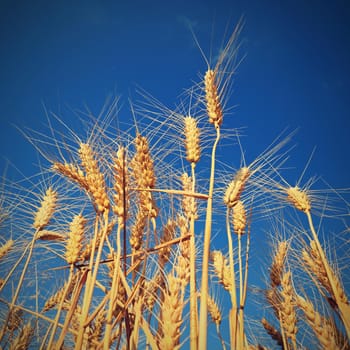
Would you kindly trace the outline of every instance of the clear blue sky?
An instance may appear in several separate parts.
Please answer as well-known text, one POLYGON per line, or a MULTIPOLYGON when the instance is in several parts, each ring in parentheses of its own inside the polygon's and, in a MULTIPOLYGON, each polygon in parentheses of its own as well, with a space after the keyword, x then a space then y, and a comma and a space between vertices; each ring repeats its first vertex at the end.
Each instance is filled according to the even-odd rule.
POLYGON ((187 26, 190 21, 206 53, 219 47, 227 24, 233 25, 243 14, 245 23, 241 37, 242 45, 240 56, 246 55, 235 78, 231 103, 236 106, 229 127, 247 127, 243 144, 250 160, 259 153, 287 126, 290 130, 300 128, 294 140, 299 145, 291 154, 291 165, 300 170, 304 167, 313 148, 317 147, 308 175, 320 175, 335 187, 349 187, 350 73, 350 6, 347 0, 322 1, 310 0, 277 1, 271 0, 151 1, 118 1, 0 1, 0 171, 4 168, 7 158, 27 176, 36 173, 38 160, 32 147, 12 125, 42 130, 46 120, 44 106, 58 114, 62 112, 69 124, 74 124, 74 115, 67 112, 67 108, 82 108, 86 105, 97 114, 110 94, 121 95, 125 107, 120 116, 130 117, 127 100, 138 84, 168 106, 173 106, 179 94, 207 68, 187 26))
MULTIPOLYGON (((255 155, 286 126, 301 128, 296 138, 299 147, 293 154, 302 167, 313 148, 317 149, 311 169, 338 187, 348 186, 349 166, 348 161, 350 114, 350 10, 348 1, 263 1, 259 0, 241 1, 220 1, 91 1, 61 2, 39 1, 2 1, 0 15, 0 127, 0 155, 10 160, 29 176, 31 164, 37 162, 31 147, 11 124, 39 129, 46 122, 42 102, 50 110, 59 113, 66 106, 79 109, 85 104, 95 112, 99 111, 109 93, 122 95, 125 102, 136 83, 170 106, 184 88, 188 87, 206 67, 186 25, 189 20, 207 52, 210 47, 210 39, 214 36, 214 49, 219 47, 224 29, 228 23, 234 24, 240 16, 244 15, 245 25, 241 36, 242 44, 241 56, 246 55, 235 79, 232 103, 236 105, 232 126, 247 126, 245 145, 255 155)), ((1 159, 1 167, 6 163, 1 159)), ((124 113, 129 114, 126 107, 124 113)))

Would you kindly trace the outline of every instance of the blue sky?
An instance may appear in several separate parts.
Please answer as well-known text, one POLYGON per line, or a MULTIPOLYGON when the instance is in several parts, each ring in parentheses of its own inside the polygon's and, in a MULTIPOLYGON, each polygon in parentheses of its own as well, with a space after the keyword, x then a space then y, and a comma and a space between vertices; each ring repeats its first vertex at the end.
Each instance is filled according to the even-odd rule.
MULTIPOLYGON (((11 124, 39 129, 46 123, 43 105, 58 114, 67 108, 82 108, 85 104, 97 114, 109 94, 122 95, 125 103, 137 84, 171 107, 179 94, 207 68, 185 23, 191 23, 204 49, 209 53, 211 37, 213 49, 218 48, 227 24, 233 25, 243 14, 245 22, 241 37, 242 41, 241 57, 246 56, 235 78, 232 102, 236 106, 229 126, 245 126, 248 137, 244 144, 253 155, 257 154, 285 127, 300 128, 295 140, 299 144, 292 157, 297 168, 303 167, 314 146, 318 146, 311 167, 317 175, 322 175, 337 188, 348 185, 349 166, 347 161, 350 94, 350 40, 350 9, 346 1, 176 1, 172 2, 152 1, 94 1, 58 2, 36 1, 1 1, 0 40, 1 49, 0 82, 1 156, 8 159, 29 176, 31 163, 37 163, 34 151, 11 124)), ((126 107, 123 114, 130 115, 126 107)), ((1 159, 1 167, 6 163, 1 159)))
MULTIPOLYGON (((249 161, 257 155, 287 126, 289 130, 300 129, 295 137, 296 148, 291 153, 290 165, 297 169, 290 179, 296 181, 315 146, 316 150, 307 175, 320 175, 336 188, 349 186, 350 74, 350 6, 347 1, 315 1, 213 0, 209 1, 94 1, 31 1, 1 1, 0 10, 0 170, 4 169, 7 159, 28 177, 37 172, 38 158, 33 148, 13 125, 45 131, 46 118, 44 107, 58 114, 71 125, 78 125, 69 109, 83 109, 86 104, 97 115, 109 95, 121 95, 124 107, 119 118, 130 120, 127 98, 134 95, 135 87, 140 86, 167 105, 173 107, 184 88, 190 87, 207 68, 186 24, 191 23, 204 51, 219 49, 226 26, 232 28, 242 15, 245 23, 242 31, 240 57, 246 56, 239 67, 234 80, 231 104, 236 106, 231 117, 225 121, 228 127, 246 127, 243 143, 249 161)), ((14 176, 10 167, 8 178, 14 176)))

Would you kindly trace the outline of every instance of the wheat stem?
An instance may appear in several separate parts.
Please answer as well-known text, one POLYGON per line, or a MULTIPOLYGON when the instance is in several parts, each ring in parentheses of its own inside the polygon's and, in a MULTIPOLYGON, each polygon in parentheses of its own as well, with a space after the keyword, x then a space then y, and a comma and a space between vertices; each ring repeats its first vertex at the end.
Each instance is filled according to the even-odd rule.
POLYGON ((215 161, 216 151, 217 145, 220 139, 220 127, 216 125, 216 138, 212 149, 211 162, 210 178, 207 204, 204 237, 203 257, 202 264, 201 296, 200 301, 200 308, 199 331, 199 344, 198 348, 201 350, 206 349, 207 341, 207 309, 208 287, 208 276, 210 245, 211 234, 212 218, 212 207, 214 186, 215 172, 215 161))
MULTIPOLYGON (((114 302, 118 292, 119 275, 120 267, 119 269, 120 264, 121 250, 121 225, 118 225, 117 233, 116 238, 116 243, 117 251, 115 256, 113 256, 113 262, 114 266, 113 273, 112 284, 110 292, 110 298, 109 307, 106 319, 106 325, 104 339, 104 350, 109 350, 110 346, 110 342, 112 330, 112 319, 114 308, 113 310, 114 302)), ((125 223, 123 223, 123 228, 125 223)))
POLYGON ((67 295, 71 286, 73 274, 74 265, 72 264, 70 267, 70 272, 67 284, 66 285, 63 293, 62 293, 55 319, 52 328, 51 333, 47 347, 49 349, 51 349, 53 344, 54 339, 59 322, 60 317, 63 305, 65 301, 67 295))
MULTIPOLYGON (((190 343, 191 349, 195 350, 197 349, 198 333, 198 309, 196 291, 196 265, 195 230, 195 224, 194 215, 192 215, 190 219, 190 281, 190 343)), ((192 192, 195 193, 195 162, 191 162, 192 180, 192 192)))
POLYGON ((22 269, 22 272, 14 295, 9 306, 9 310, 3 327, 0 334, 0 343, 3 338, 4 337, 9 318, 12 312, 14 306, 16 302, 23 284, 25 274, 26 274, 32 255, 36 238, 37 232, 39 232, 40 228, 38 228, 35 232, 33 236, 32 240, 29 246, 29 250, 27 258, 25 263, 22 269))
MULTIPOLYGON (((94 262, 94 266, 93 275, 90 271, 89 277, 91 275, 90 279, 86 286, 85 292, 79 329, 75 347, 75 350, 81 349, 83 342, 83 338, 85 329, 87 325, 86 322, 91 302, 98 271, 101 259, 102 250, 107 233, 108 229, 108 217, 109 211, 107 208, 103 213, 103 231, 101 239, 99 243, 98 252, 97 251, 96 261, 94 262)), ((98 238, 94 237, 94 241, 98 238)))
POLYGON ((231 282, 229 291, 231 298, 230 322, 230 339, 231 347, 234 347, 236 343, 237 327, 237 305, 236 284, 234 262, 233 244, 231 231, 230 224, 230 213, 231 209, 227 206, 226 215, 226 228, 228 241, 229 255, 230 277, 231 282))

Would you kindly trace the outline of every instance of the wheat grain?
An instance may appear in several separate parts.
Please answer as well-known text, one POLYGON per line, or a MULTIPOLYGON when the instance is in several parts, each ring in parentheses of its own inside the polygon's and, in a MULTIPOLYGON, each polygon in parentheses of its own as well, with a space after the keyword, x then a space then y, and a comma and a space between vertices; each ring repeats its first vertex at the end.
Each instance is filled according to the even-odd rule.
POLYGON ((221 324, 222 318, 221 312, 218 305, 214 299, 214 298, 209 295, 208 296, 208 311, 210 315, 212 322, 216 324, 216 326, 219 326, 221 324))
POLYGON ((51 218, 56 208, 57 200, 57 192, 55 191, 50 187, 49 187, 46 192, 42 199, 41 204, 34 217, 34 220, 33 225, 38 231, 43 229, 44 227, 48 225, 51 218))
POLYGON ((18 335, 10 345, 9 349, 12 350, 24 350, 28 349, 33 335, 34 334, 34 330, 31 325, 30 323, 27 323, 18 335))
POLYGON ((300 188, 296 186, 297 187, 290 187, 285 189, 287 196, 287 200, 297 209, 306 213, 311 211, 311 202, 309 197, 306 191, 301 189, 300 188))
POLYGON ((168 287, 163 293, 163 301, 161 307, 161 316, 160 320, 161 326, 161 330, 158 335, 158 345, 160 349, 165 350, 180 349, 180 329, 182 322, 182 302, 180 299, 180 282, 178 278, 171 274, 168 274, 167 277, 168 287))
POLYGON ((109 209, 110 203, 107 194, 107 190, 103 174, 101 172, 97 161, 96 156, 90 145, 85 143, 81 143, 80 146, 79 153, 81 160, 82 165, 85 170, 85 178, 88 186, 88 190, 93 198, 96 210, 100 213, 105 211, 109 209))
POLYGON ((229 184, 226 190, 224 197, 224 203, 230 208, 232 208, 237 202, 240 198, 240 197, 251 174, 250 168, 246 167, 242 167, 242 168, 238 170, 234 177, 234 178, 229 184))
MULTIPOLYGON (((175 232, 177 224, 175 220, 169 219, 167 223, 164 225, 163 230, 163 234, 161 238, 161 244, 164 243, 171 241, 175 236, 175 232)), ((168 261, 169 261, 171 250, 171 246, 169 245, 159 250, 159 256, 158 254, 160 268, 161 270, 168 261)))
POLYGON ((81 214, 75 216, 70 224, 70 230, 66 244, 66 248, 65 257, 68 264, 73 264, 77 262, 83 258, 81 253, 82 249, 82 240, 83 242, 86 220, 81 214))
POLYGON ((277 344, 283 347, 283 339, 281 334, 279 330, 278 330, 274 327, 264 318, 261 321, 262 324, 264 328, 271 337, 271 338, 277 342, 277 344))
POLYGON ((287 253, 288 245, 287 241, 280 241, 278 245, 276 251, 270 271, 270 277, 271 285, 272 287, 276 287, 280 285, 281 283, 281 277, 285 259, 287 253))
POLYGON ((287 337, 295 344, 296 340, 297 328, 296 324, 297 320, 295 309, 294 300, 293 302, 294 297, 294 293, 291 281, 291 275, 290 270, 283 275, 281 282, 281 286, 282 288, 280 294, 282 298, 280 305, 281 323, 287 337))
POLYGON ((281 302, 282 302, 282 298, 278 289, 276 288, 272 288, 265 291, 265 295, 266 299, 273 309, 273 310, 275 314, 278 319, 280 318, 279 314, 279 310, 281 302))
POLYGON ((10 240, 7 240, 5 244, 3 244, 0 248, 0 260, 10 251, 13 246, 14 242, 12 239, 8 239, 10 240))
POLYGON ((232 279, 229 265, 227 260, 223 255, 221 251, 213 251, 211 254, 211 258, 213 262, 214 270, 219 280, 219 281, 227 291, 231 291, 233 286, 232 281, 232 279))
POLYGON ((239 199, 233 207, 233 214, 232 219, 234 231, 237 235, 243 235, 245 231, 247 221, 245 208, 243 202, 239 199))
POLYGON ((136 215, 136 218, 134 223, 131 229, 131 234, 129 239, 130 245, 134 250, 138 250, 141 248, 143 239, 143 234, 146 223, 146 218, 145 213, 141 210, 139 210, 136 215))
POLYGON ((18 329, 22 322, 23 310, 16 308, 11 311, 9 317, 7 324, 7 328, 10 332, 14 332, 17 328, 18 329))
MULTIPOLYGON (((184 195, 182 201, 182 208, 185 216, 189 221, 192 217, 194 221, 198 219, 198 217, 197 205, 193 196, 189 195, 184 195)), ((193 181, 191 176, 190 175, 189 177, 187 173, 183 173, 181 177, 183 191, 188 193, 192 192, 193 181)))
POLYGON ((158 211, 153 200, 151 192, 147 191, 142 191, 142 189, 151 189, 155 187, 156 179, 154 169, 154 164, 153 160, 151 156, 148 142, 147 138, 138 133, 134 141, 136 150, 135 154, 132 160, 131 165, 133 171, 133 175, 136 181, 137 185, 140 190, 140 202, 143 209, 152 217, 157 217, 158 211))
POLYGON ((191 163, 196 163, 199 161, 201 153, 200 144, 200 131, 197 125, 197 121, 192 116, 188 116, 184 118, 184 131, 185 139, 186 159, 191 163))
POLYGON ((216 73, 213 69, 208 69, 206 73, 204 79, 205 91, 205 95, 208 117, 209 115, 209 123, 214 124, 215 128, 221 125, 223 121, 223 113, 217 86, 216 79, 216 73))
POLYGON ((42 311, 45 312, 53 308, 58 304, 60 303, 66 291, 65 301, 66 300, 68 300, 70 296, 79 277, 79 273, 77 273, 72 276, 72 278, 67 290, 67 285, 69 281, 66 281, 63 286, 54 293, 45 303, 42 311))
POLYGON ((50 241, 62 241, 66 240, 67 237, 66 234, 49 230, 41 230, 41 231, 37 233, 36 238, 37 240, 50 241))
POLYGON ((128 170, 126 164, 126 152, 124 147, 119 147, 113 166, 114 174, 114 187, 115 193, 113 197, 114 201, 113 211, 118 217, 119 226, 124 227, 124 219, 128 210, 129 194, 128 188, 129 186, 129 181, 128 170))
POLYGON ((89 186, 86 179, 83 171, 77 166, 73 164, 69 163, 64 163, 54 162, 52 168, 59 173, 60 173, 65 176, 69 179, 76 183, 84 189, 88 191, 89 190, 89 186))
POLYGON ((298 305, 304 313, 306 317, 307 321, 313 330, 316 335, 318 340, 324 349, 336 349, 334 350, 341 349, 336 345, 335 333, 333 328, 330 322, 320 315, 314 308, 313 304, 309 301, 301 297, 302 296, 297 296, 296 299, 298 305))

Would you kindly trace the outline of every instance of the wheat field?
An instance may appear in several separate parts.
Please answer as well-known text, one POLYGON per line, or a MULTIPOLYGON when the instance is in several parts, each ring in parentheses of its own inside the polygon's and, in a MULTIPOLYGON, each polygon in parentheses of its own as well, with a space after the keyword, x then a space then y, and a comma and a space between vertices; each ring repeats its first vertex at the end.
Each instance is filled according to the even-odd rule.
POLYGON ((0 349, 220 349, 350 349, 350 307, 345 275, 349 264, 344 237, 334 242, 325 233, 324 220, 335 222, 339 237, 349 231, 347 191, 319 185, 314 178, 304 180, 304 169, 300 169, 300 180, 290 185, 284 175, 295 132, 283 133, 251 162, 247 163, 238 125, 234 130, 225 127, 226 114, 230 109, 232 78, 236 71, 241 25, 237 25, 213 64, 206 59, 207 68, 197 83, 184 93, 178 109, 172 110, 146 93, 142 93, 144 103, 130 105, 134 123, 125 128, 115 128, 112 122, 117 116, 118 99, 107 105, 99 117, 86 117, 83 130, 73 130, 59 117, 53 115, 46 134, 32 132, 26 136, 42 158, 40 172, 18 182, 2 181, 0 221, 0 349), (223 163, 220 153, 228 150, 220 145, 227 142, 241 152, 239 169, 223 163), (260 224, 267 228, 270 252, 251 249, 260 224), (260 285, 251 282, 251 268, 259 272, 260 285), (259 254, 264 266, 252 266, 252 255, 259 254))

